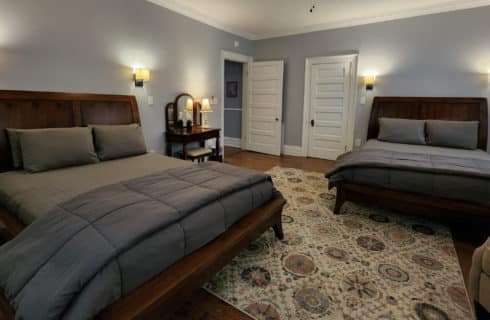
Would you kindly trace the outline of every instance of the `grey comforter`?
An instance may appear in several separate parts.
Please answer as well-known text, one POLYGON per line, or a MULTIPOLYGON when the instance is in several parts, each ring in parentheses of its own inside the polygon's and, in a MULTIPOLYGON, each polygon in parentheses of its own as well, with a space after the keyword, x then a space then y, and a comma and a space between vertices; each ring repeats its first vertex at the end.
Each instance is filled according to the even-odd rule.
POLYGON ((84 319, 93 317, 103 308, 147 281, 176 261, 214 238, 239 219, 271 198, 274 193, 270 177, 266 174, 216 163, 207 163, 199 166, 171 169, 164 172, 103 187, 76 197, 58 206, 26 228, 20 235, 0 248, 0 286, 16 311, 17 319, 84 319))
POLYGON ((424 153, 398 152, 384 149, 363 149, 344 154, 339 157, 333 166, 325 175, 329 180, 329 188, 334 187, 337 182, 344 181, 360 183, 400 190, 427 194, 488 204, 490 188, 490 160, 481 158, 467 158, 424 153))

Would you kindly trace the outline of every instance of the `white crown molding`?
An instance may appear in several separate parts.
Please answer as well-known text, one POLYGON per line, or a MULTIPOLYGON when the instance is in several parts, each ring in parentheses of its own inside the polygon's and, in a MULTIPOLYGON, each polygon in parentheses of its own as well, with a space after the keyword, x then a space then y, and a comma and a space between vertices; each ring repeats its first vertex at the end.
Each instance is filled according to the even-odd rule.
POLYGON ((204 15, 198 11, 182 4, 175 0, 146 0, 152 3, 156 4, 192 19, 213 27, 221 30, 235 35, 249 40, 254 40, 255 36, 246 32, 238 30, 229 26, 219 22, 212 18, 204 15))
POLYGON ((490 0, 478 0, 464 3, 460 0, 456 0, 445 4, 410 10, 407 10, 402 12, 378 16, 357 18, 329 23, 288 30, 283 32, 273 33, 267 33, 255 36, 253 40, 263 40, 267 39, 301 34, 320 31, 344 28, 364 25, 382 22, 404 19, 414 17, 441 13, 469 9, 490 5, 490 0))
POLYGON ((161 6, 185 16, 224 31, 244 38, 250 40, 261 40, 320 31, 351 27, 365 25, 374 23, 390 21, 414 17, 475 8, 490 5, 490 0, 460 1, 462 0, 451 1, 447 3, 428 7, 409 10, 403 12, 385 15, 359 18, 339 21, 300 28, 292 29, 281 32, 267 33, 256 35, 236 29, 219 22, 212 18, 204 15, 198 11, 181 4, 176 0, 146 0, 161 6))

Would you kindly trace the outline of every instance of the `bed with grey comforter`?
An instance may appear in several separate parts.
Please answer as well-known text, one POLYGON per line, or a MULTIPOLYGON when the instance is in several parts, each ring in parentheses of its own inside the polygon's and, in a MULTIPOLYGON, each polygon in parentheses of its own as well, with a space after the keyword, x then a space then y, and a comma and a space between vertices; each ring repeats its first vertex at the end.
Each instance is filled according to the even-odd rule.
POLYGON ((102 309, 146 282, 175 262, 211 241, 248 213, 266 202, 276 195, 270 177, 262 173, 217 163, 207 163, 197 166, 175 168, 142 177, 105 186, 82 194, 57 206, 31 224, 17 237, 0 248, 0 286, 14 308, 18 319, 85 319, 94 317, 102 309))
POLYGON ((436 147, 388 143, 375 140, 370 140, 365 146, 358 150, 340 156, 326 176, 329 180, 329 187, 333 188, 338 183, 343 181, 352 183, 363 184, 401 191, 405 191, 452 199, 472 202, 490 206, 490 155, 482 150, 466 150, 436 147))

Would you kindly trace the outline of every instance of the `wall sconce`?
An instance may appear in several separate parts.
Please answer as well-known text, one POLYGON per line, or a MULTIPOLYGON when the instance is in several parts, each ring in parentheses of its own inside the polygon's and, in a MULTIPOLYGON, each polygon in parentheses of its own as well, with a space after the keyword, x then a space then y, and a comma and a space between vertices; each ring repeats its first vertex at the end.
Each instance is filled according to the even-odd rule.
POLYGON ((145 81, 149 81, 150 79, 150 72, 148 69, 142 68, 136 68, 134 72, 133 77, 135 84, 136 87, 143 87, 145 81))
POLYGON ((213 112, 212 108, 211 107, 210 102, 208 98, 204 98, 202 99, 201 108, 201 112, 203 115, 203 125, 201 125, 205 128, 209 128, 208 113, 213 112))
POLYGON ((364 82, 366 90, 367 91, 372 91, 374 89, 375 79, 376 81, 376 76, 374 75, 367 75, 365 76, 364 77, 364 82))

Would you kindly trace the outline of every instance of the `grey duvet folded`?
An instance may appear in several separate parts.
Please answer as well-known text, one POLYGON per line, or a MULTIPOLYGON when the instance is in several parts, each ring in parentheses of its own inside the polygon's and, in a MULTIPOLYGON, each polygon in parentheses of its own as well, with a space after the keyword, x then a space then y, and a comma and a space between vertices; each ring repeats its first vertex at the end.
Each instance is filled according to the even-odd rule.
MULTIPOLYGON (((402 152, 386 149, 374 149, 376 144, 368 142, 368 145, 360 150, 345 154, 339 157, 332 168, 325 174, 329 181, 329 188, 335 187, 337 183, 345 181, 351 183, 362 184, 396 190, 416 193, 457 200, 461 200, 490 206, 490 157, 485 157, 483 152, 463 150, 467 153, 460 152, 458 157, 435 152, 431 146, 415 152, 402 152), (473 156, 469 155, 472 151, 473 156)), ((393 146, 379 145, 383 147, 393 149, 393 146)))
POLYGON ((382 168, 403 169, 420 172, 441 173, 462 176, 490 178, 490 160, 473 158, 464 158, 441 155, 416 153, 400 152, 378 149, 360 149, 340 156, 336 161, 334 165, 325 175, 332 182, 336 182, 332 178, 336 173, 344 169, 358 167, 382 168))
POLYGON ((18 319, 81 319, 92 318, 105 307, 149 280, 174 262, 215 238, 243 216, 273 197, 273 187, 269 175, 218 163, 206 163, 199 166, 171 169, 152 175, 103 187, 78 196, 58 206, 26 228, 20 235, 0 248, 0 286, 14 308, 18 319))

